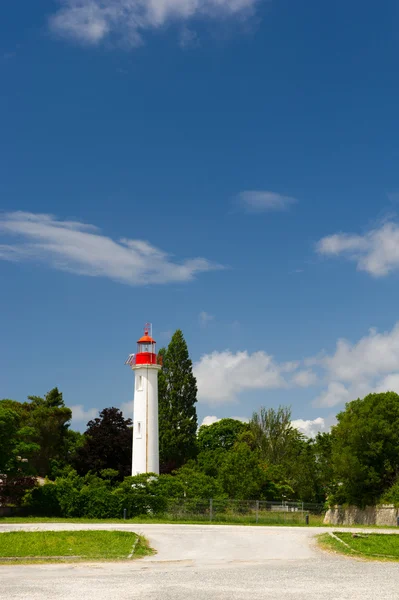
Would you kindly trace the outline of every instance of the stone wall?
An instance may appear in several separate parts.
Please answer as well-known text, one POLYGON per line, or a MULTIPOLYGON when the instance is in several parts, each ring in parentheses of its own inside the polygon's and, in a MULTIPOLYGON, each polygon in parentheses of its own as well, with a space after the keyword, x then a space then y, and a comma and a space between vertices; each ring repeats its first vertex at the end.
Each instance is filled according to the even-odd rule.
POLYGON ((341 525, 366 525, 397 526, 397 519, 399 516, 399 509, 391 505, 382 505, 374 507, 368 507, 361 509, 355 506, 344 507, 338 506, 329 509, 326 513, 324 520, 324 524, 341 525))

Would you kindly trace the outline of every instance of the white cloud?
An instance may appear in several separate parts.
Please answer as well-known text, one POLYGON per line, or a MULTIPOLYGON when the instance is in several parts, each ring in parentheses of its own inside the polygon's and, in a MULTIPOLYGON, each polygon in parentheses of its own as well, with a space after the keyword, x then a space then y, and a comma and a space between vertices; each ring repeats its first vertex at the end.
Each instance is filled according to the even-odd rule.
POLYGON ((52 215, 16 212, 0 215, 0 234, 17 239, 15 243, 0 246, 0 259, 14 261, 30 260, 39 261, 49 265, 56 269, 87 276, 106 277, 122 283, 132 285, 161 284, 187 281, 193 279, 197 273, 223 268, 203 258, 197 258, 176 262, 166 253, 143 240, 122 239, 115 241, 101 234, 95 226, 69 221, 61 221, 52 215))
POLYGON ((213 415, 214 416, 205 416, 202 421, 200 425, 201 426, 205 425, 206 426, 211 425, 223 419, 224 418, 229 418, 240 421, 244 423, 248 423, 250 418, 246 417, 235 416, 229 417, 225 417, 219 418, 213 415))
POLYGON ((97 44, 107 38, 118 39, 132 46, 136 46, 143 42, 143 34, 147 31, 159 29, 169 23, 186 24, 196 18, 220 19, 251 14, 260 0, 106 0, 58 0, 61 5, 58 11, 50 17, 49 25, 51 30, 61 36, 74 39, 87 44, 97 44))
POLYGON ((246 351, 233 353, 227 350, 222 352, 214 352, 203 356, 194 366, 194 373, 197 379, 199 400, 211 404, 219 404, 237 401, 238 394, 244 390, 255 389, 269 389, 287 387, 288 383, 282 375, 288 363, 278 365, 271 356, 262 351, 255 352, 251 355, 246 351))
POLYGON ((324 407, 330 407, 350 401, 350 393, 348 389, 340 382, 333 381, 328 384, 327 389, 322 392, 316 399, 314 402, 314 405, 324 407))
MULTIPOLYGON (((324 418, 319 417, 312 420, 297 419, 291 422, 292 426, 297 429, 307 437, 315 437, 318 432, 322 432, 329 429, 324 418)), ((214 415, 210 416, 204 416, 200 426, 209 426, 223 419, 214 415)), ((241 417, 233 416, 229 418, 241 421, 247 423, 250 421, 247 417, 241 417)))
POLYGON ((382 392, 391 391, 395 392, 399 394, 399 373, 395 373, 389 375, 378 381, 376 387, 374 391, 377 392, 382 392))
POLYGON ((194 373, 197 379, 199 401, 213 405, 236 402, 240 393, 246 390, 287 388, 294 387, 308 387, 314 385, 317 381, 317 376, 311 369, 298 370, 304 361, 276 362, 272 356, 263 351, 258 351, 251 354, 246 351, 239 351, 235 353, 226 350, 221 352, 217 351, 204 355, 194 365, 194 373))
POLYGON ((399 321, 391 331, 379 333, 375 329, 371 329, 368 334, 353 344, 344 339, 338 340, 335 352, 331 355, 325 355, 316 361, 325 372, 325 378, 328 383, 326 388, 316 399, 314 405, 330 407, 350 401, 375 391, 399 391, 399 321))
POLYGON ((293 204, 297 202, 297 199, 291 197, 282 195, 268 191, 259 191, 243 191, 238 196, 238 200, 241 206, 245 208, 249 212, 259 213, 260 212, 283 211, 287 210, 293 204))
POLYGON ((330 256, 336 256, 341 255, 350 260, 356 262, 358 270, 365 271, 374 276, 385 276, 394 271, 399 269, 399 225, 391 221, 383 224, 379 227, 371 230, 362 235, 339 233, 322 238, 316 245, 316 249, 319 254, 330 256))
POLYGON ((214 320, 214 316, 210 314, 205 311, 201 311, 199 315, 199 319, 200 323, 202 326, 206 326, 209 322, 214 320))
POLYGON ((369 334, 360 339, 355 345, 344 339, 338 339, 335 353, 331 356, 327 356, 322 359, 323 366, 328 370, 330 377, 339 380, 349 382, 362 382, 365 378, 369 378, 393 371, 399 369, 399 324, 398 322, 390 332, 378 333, 376 329, 370 329, 369 334))
POLYGON ((201 426, 208 426, 220 421, 220 418, 219 418, 215 416, 205 416, 202 421, 200 425, 201 426))
POLYGON ((320 432, 326 431, 326 424, 324 418, 319 417, 313 420, 308 420, 298 419, 291 422, 292 426, 297 429, 307 437, 312 438, 316 436, 320 432))
POLYGON ((318 379, 316 373, 310 370, 301 370, 296 373, 292 378, 291 382, 301 387, 308 387, 316 383, 318 379))
POLYGON ((89 421, 97 417, 99 413, 99 409, 95 408, 91 408, 86 410, 83 405, 74 405, 69 407, 72 411, 72 427, 81 426, 82 424, 86 425, 88 421, 89 421))
POLYGON ((316 356, 297 361, 279 362, 262 350, 251 354, 246 351, 232 352, 228 350, 206 354, 194 365, 194 373, 197 378, 199 401, 211 405, 236 402, 242 392, 260 389, 289 389, 300 387, 324 386, 313 401, 313 405, 326 408, 344 404, 372 392, 389 391, 399 392, 399 321, 391 331, 380 333, 373 329, 365 336, 355 343, 342 339, 338 339, 335 350, 331 355, 323 352, 316 356))

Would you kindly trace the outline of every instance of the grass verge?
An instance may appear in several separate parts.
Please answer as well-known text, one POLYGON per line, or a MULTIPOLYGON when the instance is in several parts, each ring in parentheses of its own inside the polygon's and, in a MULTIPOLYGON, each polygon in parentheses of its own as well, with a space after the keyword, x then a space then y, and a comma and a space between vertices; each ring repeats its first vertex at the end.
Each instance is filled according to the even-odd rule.
POLYGON ((51 531, 29 532, 18 531, 0 533, 0 563, 20 562, 50 562, 68 560, 117 560, 139 558, 153 553, 146 539, 132 532, 116 531, 51 531))
POLYGON ((349 556, 377 560, 399 561, 399 534, 382 534, 374 533, 370 534, 341 532, 333 532, 333 536, 329 533, 318 536, 319 545, 326 550, 332 551, 349 556))
MULTIPOLYGON (((103 523, 126 524, 197 524, 204 525, 208 524, 217 525, 279 526, 306 526, 305 517, 299 519, 285 518, 279 515, 271 515, 270 518, 260 517, 257 524, 254 517, 227 515, 220 516, 216 515, 210 522, 209 518, 197 518, 193 515, 192 517, 150 517, 143 516, 125 520, 121 519, 100 519, 78 518, 26 517, 4 517, 0 518, 0 524, 48 523, 103 523)), ((323 526, 323 521, 324 515, 310 515, 309 526, 316 527, 323 526)))

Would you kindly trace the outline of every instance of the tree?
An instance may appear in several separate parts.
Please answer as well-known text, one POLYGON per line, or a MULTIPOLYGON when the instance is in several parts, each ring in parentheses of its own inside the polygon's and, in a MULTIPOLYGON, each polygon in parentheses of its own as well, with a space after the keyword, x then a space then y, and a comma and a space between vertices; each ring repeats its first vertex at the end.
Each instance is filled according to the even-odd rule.
POLYGON ((33 471, 27 461, 32 454, 39 451, 40 447, 33 440, 35 433, 33 429, 23 425, 21 406, 18 402, 3 399, 0 403, 0 474, 11 476, 21 475, 33 471))
POLYGON ((19 454, 24 461, 28 459, 28 464, 23 467, 26 471, 39 476, 52 476, 53 465, 64 466, 68 463, 70 432, 69 427, 72 414, 71 410, 65 406, 62 395, 56 387, 43 397, 33 396, 28 397, 29 402, 22 403, 6 399, 0 402, 1 408, 10 410, 18 416, 18 434, 19 454))
POLYGON ((345 410, 337 415, 338 423, 332 430, 332 462, 338 489, 333 500, 339 503, 347 502, 360 506, 375 504, 383 493, 391 487, 399 477, 399 396, 393 392, 370 394, 363 399, 358 399, 347 404, 345 410))
POLYGON ((4 400, 0 402, 0 505, 15 504, 19 504, 24 494, 26 489, 35 485, 35 478, 29 477, 30 467, 27 461, 31 454, 39 450, 39 447, 29 439, 31 432, 27 427, 21 427, 21 416, 13 401, 4 400), (16 410, 8 407, 13 406, 16 410))
POLYGON ((22 421, 33 433, 32 440, 40 447, 37 452, 33 455, 30 461, 31 466, 37 474, 43 476, 51 476, 51 461, 66 462, 68 430, 72 416, 72 411, 65 406, 62 395, 57 388, 54 388, 43 397, 33 396, 27 397, 31 402, 22 404, 22 421))
POLYGON ((314 467, 315 471, 315 476, 317 480, 320 499, 319 501, 324 501, 336 491, 336 485, 333 468, 332 459, 332 434, 324 432, 323 433, 319 432, 313 442, 313 450, 315 463, 314 467))
POLYGON ((34 444, 25 444, 22 438, 23 431, 21 428, 21 419, 19 414, 13 410, 5 407, 0 404, 0 475, 14 475, 23 470, 26 465, 26 452, 31 452, 39 448, 34 444))
POLYGON ((241 500, 246 499, 257 499, 260 497, 262 488, 267 482, 267 477, 265 472, 261 467, 259 460, 259 452, 253 452, 245 442, 238 442, 231 451, 226 452, 225 459, 219 469, 219 473, 218 478, 228 498, 241 500))
POLYGON ((97 418, 88 422, 87 429, 84 434, 85 440, 83 445, 77 448, 74 461, 75 467, 78 473, 83 475, 90 471, 98 473, 105 469, 113 469, 118 471, 120 478, 131 474, 132 444, 132 420, 124 418, 122 413, 119 409, 113 407, 103 409, 97 418))
POLYGON ((6 474, 12 469, 15 463, 16 438, 19 427, 19 415, 14 411, 0 406, 0 474, 6 474))
POLYGON ((61 476, 68 472, 71 468, 71 465, 75 464, 78 450, 85 444, 85 436, 80 432, 70 429, 68 429, 66 433, 64 457, 50 460, 51 470, 51 479, 56 478, 61 476))
POLYGON ((195 405, 197 401, 197 389, 196 380, 192 371, 192 362, 189 356, 188 349, 181 330, 177 330, 174 334, 167 349, 161 349, 159 354, 162 358, 163 366, 159 374, 159 430, 160 452, 160 468, 162 473, 169 473, 196 456, 197 450, 196 443, 197 417, 195 405))
POLYGON ((291 411, 289 407, 284 407, 280 406, 276 411, 272 408, 267 409, 262 407, 258 413, 254 412, 250 424, 250 428, 253 434, 256 446, 260 453, 260 456, 271 465, 281 465, 288 457, 292 448, 292 444, 300 435, 296 429, 291 425, 291 411))
POLYGON ((289 457, 283 464, 283 472, 289 484, 293 491, 291 498, 304 502, 321 502, 325 500, 325 496, 319 482, 317 475, 315 452, 313 440, 305 439, 299 435, 295 441, 291 442, 289 457))
POLYGON ((197 463, 200 470, 205 474, 212 477, 218 477, 220 467, 223 463, 226 457, 228 451, 222 448, 217 448, 213 450, 206 450, 199 453, 197 457, 197 463))
POLYGON ((230 418, 226 418, 209 425, 202 425, 198 432, 198 451, 202 452, 210 450, 215 450, 221 448, 227 450, 233 447, 239 435, 243 433, 249 426, 241 421, 230 418))

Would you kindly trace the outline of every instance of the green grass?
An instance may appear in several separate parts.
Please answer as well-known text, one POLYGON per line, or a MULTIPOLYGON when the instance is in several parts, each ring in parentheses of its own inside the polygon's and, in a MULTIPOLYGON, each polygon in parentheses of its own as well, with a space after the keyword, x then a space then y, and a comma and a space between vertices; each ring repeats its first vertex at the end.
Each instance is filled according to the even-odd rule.
POLYGON ((0 562, 9 562, 13 560, 20 562, 22 558, 28 561, 42 560, 63 560, 67 559, 88 560, 116 560, 141 557, 153 552, 149 547, 145 539, 132 532, 115 531, 52 531, 28 532, 19 531, 0 533, 0 562))
POLYGON ((399 534, 377 534, 379 533, 365 534, 360 533, 356 534, 346 532, 333 532, 338 540, 333 537, 329 534, 319 535, 319 542, 322 547, 328 550, 332 550, 339 553, 354 557, 360 557, 372 559, 399 561, 399 534))
MULTIPOLYGON (((270 512, 266 515, 259 514, 259 519, 257 524, 254 515, 215 514, 211 522, 208 515, 201 516, 189 514, 185 516, 173 515, 163 517, 148 517, 144 516, 126 520, 116 519, 59 518, 39 517, 6 517, 0 518, 0 523, 9 524, 38 523, 103 523, 130 524, 143 523, 166 524, 170 523, 177 524, 206 524, 264 526, 273 525, 302 526, 306 525, 304 516, 297 513, 284 515, 284 514, 270 512)), ((310 515, 309 525, 315 527, 322 526, 324 515, 310 515)))
MULTIPOLYGON (((0 517, 0 524, 49 523, 66 523, 97 524, 106 523, 123 525, 124 524, 193 524, 204 525, 208 524, 217 525, 273 526, 296 526, 301 527, 306 525, 304 517, 300 516, 293 519, 288 518, 284 521, 284 516, 280 514, 271 513, 267 516, 260 515, 258 523, 257 524, 254 515, 237 515, 217 514, 210 523, 209 516, 201 517, 193 515, 187 515, 186 517, 172 516, 158 517, 143 516, 125 520, 119 519, 64 518, 56 517, 0 517)), ((309 527, 322 527, 333 529, 338 525, 323 524, 324 515, 316 515, 310 514, 309 527)), ((340 528, 360 529, 364 528, 376 530, 392 529, 392 526, 376 525, 352 524, 350 525, 339 525, 340 528)))

